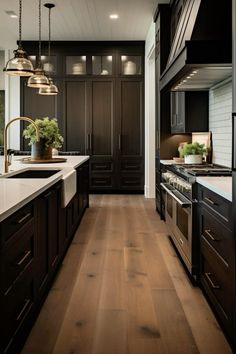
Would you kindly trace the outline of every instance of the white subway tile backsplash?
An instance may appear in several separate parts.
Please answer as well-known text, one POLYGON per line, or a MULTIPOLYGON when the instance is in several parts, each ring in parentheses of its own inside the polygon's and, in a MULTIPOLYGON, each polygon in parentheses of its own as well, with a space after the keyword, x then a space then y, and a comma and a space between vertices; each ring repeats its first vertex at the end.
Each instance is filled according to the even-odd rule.
POLYGON ((213 149, 213 162, 217 164, 226 166, 231 167, 232 149, 232 121, 231 117, 232 111, 232 81, 214 89, 210 90, 209 95, 209 129, 212 133, 213 149))

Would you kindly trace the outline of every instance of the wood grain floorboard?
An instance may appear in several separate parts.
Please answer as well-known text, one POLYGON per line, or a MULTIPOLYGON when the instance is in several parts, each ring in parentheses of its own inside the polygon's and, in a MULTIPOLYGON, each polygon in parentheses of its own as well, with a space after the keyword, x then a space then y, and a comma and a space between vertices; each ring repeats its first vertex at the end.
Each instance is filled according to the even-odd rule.
POLYGON ((85 214, 45 303, 23 349, 22 354, 228 354, 232 352, 221 330, 200 289, 191 283, 168 238, 168 233, 164 224, 155 211, 154 202, 139 195, 95 195, 90 198, 90 207, 85 214))

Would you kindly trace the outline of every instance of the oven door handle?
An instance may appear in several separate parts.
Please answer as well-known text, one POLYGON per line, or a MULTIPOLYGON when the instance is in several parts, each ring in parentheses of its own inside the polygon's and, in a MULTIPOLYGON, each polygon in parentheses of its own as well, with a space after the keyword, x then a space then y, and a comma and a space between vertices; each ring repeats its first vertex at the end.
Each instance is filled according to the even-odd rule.
MULTIPOLYGON (((191 206, 192 204, 188 199, 183 196, 181 201, 180 197, 181 199, 181 195, 179 198, 174 194, 170 188, 171 187, 173 187, 167 183, 160 183, 160 185, 174 200, 183 208, 187 208, 191 206)), ((180 194, 180 192, 179 192, 173 188, 173 190, 180 194)))

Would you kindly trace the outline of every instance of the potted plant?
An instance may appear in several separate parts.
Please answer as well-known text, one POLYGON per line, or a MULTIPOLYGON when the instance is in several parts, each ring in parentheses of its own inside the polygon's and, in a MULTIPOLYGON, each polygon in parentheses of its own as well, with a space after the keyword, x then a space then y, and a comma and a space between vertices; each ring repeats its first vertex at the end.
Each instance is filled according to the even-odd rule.
POLYGON ((52 159, 52 150, 53 148, 57 149, 61 147, 63 143, 63 138, 60 134, 58 124, 56 118, 50 119, 47 117, 41 119, 37 119, 33 122, 39 127, 40 140, 38 143, 36 140, 36 136, 35 129, 31 123, 25 128, 23 132, 23 136, 25 139, 29 139, 29 144, 31 147, 31 158, 34 160, 45 160, 52 159))
POLYGON ((203 153, 206 152, 205 145, 206 144, 201 144, 197 142, 193 143, 189 143, 185 144, 184 145, 182 149, 182 153, 184 156, 184 162, 187 164, 201 164, 202 162, 203 153))

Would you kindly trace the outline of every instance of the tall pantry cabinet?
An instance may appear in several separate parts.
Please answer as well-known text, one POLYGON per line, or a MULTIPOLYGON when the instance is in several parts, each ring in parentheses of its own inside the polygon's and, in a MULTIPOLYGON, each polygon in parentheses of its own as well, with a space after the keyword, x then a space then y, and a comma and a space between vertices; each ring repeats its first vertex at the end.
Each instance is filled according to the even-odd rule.
MULTIPOLYGON (((144 186, 144 41, 128 42, 53 42, 52 49, 52 62, 53 66, 51 75, 61 91, 58 96, 39 96, 36 90, 27 87, 26 80, 22 78, 21 91, 21 114, 35 118, 47 116, 57 118, 64 140, 63 150, 70 151, 80 151, 81 155, 90 155, 90 191, 132 191, 143 192, 144 186)), ((24 45, 31 58, 36 61, 35 53, 37 46, 35 42, 25 42, 24 45)), ((43 43, 43 54, 47 54, 47 44, 43 43)), ((47 55, 42 55, 42 61, 47 63, 47 55)), ((22 141, 22 149, 27 149, 26 143, 22 141)))

